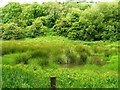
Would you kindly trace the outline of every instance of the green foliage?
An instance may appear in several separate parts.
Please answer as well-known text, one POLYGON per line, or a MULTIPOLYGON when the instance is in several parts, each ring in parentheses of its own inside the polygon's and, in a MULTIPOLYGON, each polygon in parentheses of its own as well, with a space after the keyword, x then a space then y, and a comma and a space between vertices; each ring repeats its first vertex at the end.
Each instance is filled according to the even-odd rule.
POLYGON ((73 23, 74 22, 75 22, 79 21, 80 13, 81 15, 81 10, 77 8, 71 8, 69 11, 69 12, 66 16, 69 21, 73 23))
POLYGON ((42 5, 40 5, 36 2, 34 2, 31 7, 34 9, 33 14, 34 14, 34 18, 35 18, 39 17, 44 16, 44 12, 43 14, 44 10, 44 9, 42 5))
MULTIPOLYGON (((68 64, 66 65, 77 65, 94 64, 101 66, 108 64, 109 64, 111 56, 117 55, 118 53, 117 48, 118 50, 118 45, 113 43, 109 44, 111 43, 98 42, 94 43, 80 42, 72 41, 62 38, 54 37, 52 37, 48 36, 50 37, 35 38, 34 40, 16 41, 11 41, 13 40, 7 41, 3 41, 2 44, 2 55, 7 55, 12 54, 19 53, 21 54, 17 54, 19 55, 14 57, 16 58, 15 60, 13 56, 13 58, 17 63, 23 63, 27 64, 32 61, 29 60, 34 60, 38 62, 38 65, 40 65, 44 66, 48 65, 52 63, 60 65, 68 64)), ((6 56, 5 57, 3 56, 3 58, 6 58, 6 56)), ((13 59, 8 59, 8 60, 12 60, 13 59)), ((10 57, 11 58, 12 58, 12 56, 10 57)))
POLYGON ((47 16, 46 25, 50 28, 52 28, 55 24, 56 19, 60 16, 57 15, 59 14, 53 11, 53 13, 47 16))
POLYGON ((103 14, 98 12, 100 11, 96 9, 94 11, 93 9, 95 8, 91 8, 89 9, 88 9, 84 11, 81 13, 81 17, 76 22, 72 23, 72 25, 70 29, 69 30, 68 37, 72 39, 89 40, 87 41, 96 40, 100 40, 101 34, 100 35, 101 31, 102 30, 100 30, 96 27, 101 24, 99 23, 103 21, 103 14))
POLYGON ((54 29, 58 28, 56 29, 58 30, 54 30, 57 31, 58 35, 61 35, 66 36, 70 38, 71 39, 75 39, 91 41, 96 40, 119 40, 119 35, 118 31, 119 32, 117 28, 118 26, 118 13, 117 8, 119 7, 115 4, 117 3, 98 3, 98 5, 94 6, 93 6, 90 8, 84 9, 86 10, 81 11, 77 8, 72 8, 72 5, 70 8, 71 11, 69 12, 68 13, 66 17, 68 21, 69 19, 69 23, 71 23, 73 24, 69 27, 64 27, 60 27, 60 24, 63 22, 57 22, 54 29), (59 32, 64 30, 65 29, 67 28, 67 30, 64 31, 67 32, 66 35, 63 34, 65 33, 59 33, 59 32), (104 6, 105 7, 107 7, 107 5, 109 10, 105 10, 104 6), (113 8, 111 10, 111 7, 115 7, 113 8), (101 6, 104 5, 103 7, 101 6), (113 21, 114 23, 112 23, 113 21), (114 21, 115 19, 115 22, 114 21))
POLYGON ((16 40, 2 41, 2 55, 0 58, 2 57, 2 65, 0 65, 1 68, 2 66, 2 80, 3 82, 2 87, 5 88, 50 88, 50 76, 56 76, 57 78, 56 83, 56 87, 59 88, 118 88, 118 72, 117 74, 118 68, 118 51, 119 47, 118 42, 108 42, 98 41, 94 42, 76 41, 70 40, 66 38, 62 37, 54 36, 47 36, 45 37, 41 37, 32 39, 20 40, 16 40))
POLYGON ((23 53, 17 56, 15 60, 16 62, 16 64, 23 63, 24 64, 28 64, 28 61, 31 57, 30 52, 25 52, 27 53, 23 53))
POLYGON ((45 26, 43 26, 41 19, 42 18, 36 18, 34 22, 33 22, 31 26, 27 26, 25 32, 26 30, 26 36, 28 37, 32 37, 32 38, 46 34, 45 33, 45 26))
MULTIPOLYGON (((107 40, 115 41, 120 39, 119 31, 118 26, 119 19, 118 10, 118 6, 117 2, 112 3, 110 2, 102 2, 95 4, 84 3, 68 2, 63 3, 55 2, 46 2, 42 4, 39 5, 36 1, 32 4, 21 4, 14 2, 10 2, 9 4, 4 7, 1 8, 2 13, 0 16, 4 20, 0 21, 4 23, 2 24, 7 24, 7 25, 13 22, 19 27, 23 29, 25 32, 26 36, 23 37, 35 37, 45 35, 47 34, 48 35, 50 34, 68 37, 69 39, 78 40, 90 41, 107 40)), ((11 34, 11 38, 9 35, 10 38, 3 38, 6 39, 12 39, 13 36, 11 34)), ((7 32, 10 30, 6 29, 7 32)), ((21 39, 19 38, 13 38, 16 39, 21 39)), ((17 32, 21 32, 21 29, 20 31, 17 32)))
POLYGON ((56 21, 56 23, 53 28, 53 29, 58 35, 67 36, 67 32, 71 25, 71 23, 65 18, 61 18, 61 19, 56 21))
POLYGON ((3 83, 2 87, 5 88, 50 88, 50 76, 56 76, 57 78, 56 83, 56 87, 59 88, 118 88, 118 73, 114 71, 101 71, 103 70, 98 71, 84 70, 81 68, 75 68, 71 69, 67 68, 59 68, 53 69, 47 68, 49 69, 43 69, 43 71, 40 67, 32 65, 18 65, 14 66, 8 65, 3 65, 1 66, 2 68, 2 76, 3 83))
POLYGON ((24 33, 21 27, 19 27, 14 23, 11 23, 3 25, 3 27, 2 38, 7 40, 12 39, 19 39, 24 38, 24 33))
POLYGON ((28 26, 32 25, 32 23, 34 20, 34 16, 33 11, 34 13, 34 8, 30 7, 32 6, 30 5, 28 6, 22 10, 22 12, 19 16, 21 20, 23 20, 26 24, 28 26))
POLYGON ((115 40, 119 40, 119 36, 118 23, 119 22, 118 15, 118 9, 117 11, 118 7, 118 4, 114 2, 115 3, 98 3, 99 11, 103 13, 104 15, 104 21, 102 22, 106 23, 104 25, 106 26, 103 27, 103 31, 102 36, 103 40, 108 40, 106 39, 115 40))
POLYGON ((23 28, 23 29, 27 26, 25 22, 17 17, 14 18, 10 20, 10 22, 14 22, 14 23, 18 25, 16 26, 23 28))
POLYGON ((7 65, 16 65, 16 59, 15 61, 16 57, 21 53, 17 53, 13 54, 10 54, 6 55, 3 57, 2 58, 2 64, 7 65))
POLYGON ((19 16, 22 11, 20 4, 17 2, 12 2, 8 3, 3 9, 2 7, 2 20, 3 18, 2 22, 5 23, 9 22, 10 20, 14 18, 19 16))
POLYGON ((89 3, 78 3, 78 7, 80 10, 84 10, 91 7, 92 5, 89 3))

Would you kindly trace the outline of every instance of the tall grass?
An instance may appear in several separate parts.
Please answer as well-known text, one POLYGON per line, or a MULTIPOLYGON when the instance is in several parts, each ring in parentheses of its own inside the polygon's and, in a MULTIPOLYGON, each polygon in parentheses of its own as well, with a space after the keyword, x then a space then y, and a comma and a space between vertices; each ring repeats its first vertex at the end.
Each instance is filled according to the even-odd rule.
POLYGON ((26 40, 16 41, 15 40, 5 41, 2 42, 2 56, 4 61, 5 61, 4 59, 5 57, 6 61, 8 60, 8 62, 14 60, 15 60, 16 64, 22 63, 27 64, 32 60, 31 62, 38 60, 39 64, 40 65, 45 66, 51 64, 51 62, 54 63, 62 65, 65 64, 71 64, 80 65, 89 64, 104 65, 108 63, 106 62, 111 62, 110 58, 113 56, 118 54, 117 49, 118 51, 118 46, 117 42, 110 43, 108 42, 91 42, 75 41, 69 40, 65 38, 61 37, 53 37, 49 36, 51 37, 44 37, 26 40), (9 59, 7 59, 6 55, 10 55, 14 54, 18 53, 20 53, 19 54, 15 56, 11 56, 9 59))
MULTIPOLYGON (((56 87, 59 88, 118 88, 118 73, 114 71, 110 71, 110 70, 106 72, 106 71, 99 70, 99 71, 90 70, 79 68, 62 68, 50 69, 50 68, 42 70, 41 68, 36 66, 37 67, 30 65, 18 65, 14 66, 8 65, 3 65, 2 68, 3 68, 2 72, 3 80, 3 88, 50 88, 50 76, 56 76, 57 78, 56 83, 56 87)), ((94 65, 93 68, 95 67, 94 65)))
POLYGON ((35 38, 33 39, 17 40, 2 41, 2 55, 0 58, 2 58, 2 65, 0 65, 0 69, 2 66, 2 73, 3 83, 2 87, 5 88, 49 88, 50 84, 49 77, 55 75, 57 78, 57 83, 56 87, 59 88, 118 88, 118 54, 120 50, 120 45, 119 47, 118 42, 105 42, 101 41, 91 42, 77 41, 69 40, 66 38, 54 36, 53 37, 49 36, 50 37, 46 36, 46 37, 35 38))

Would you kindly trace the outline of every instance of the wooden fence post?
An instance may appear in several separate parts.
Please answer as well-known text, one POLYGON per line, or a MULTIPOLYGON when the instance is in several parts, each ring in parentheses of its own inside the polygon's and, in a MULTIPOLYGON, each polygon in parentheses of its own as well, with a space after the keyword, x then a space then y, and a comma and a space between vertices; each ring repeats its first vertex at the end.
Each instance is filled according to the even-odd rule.
POLYGON ((56 88, 56 76, 50 76, 51 86, 51 90, 55 90, 56 88))

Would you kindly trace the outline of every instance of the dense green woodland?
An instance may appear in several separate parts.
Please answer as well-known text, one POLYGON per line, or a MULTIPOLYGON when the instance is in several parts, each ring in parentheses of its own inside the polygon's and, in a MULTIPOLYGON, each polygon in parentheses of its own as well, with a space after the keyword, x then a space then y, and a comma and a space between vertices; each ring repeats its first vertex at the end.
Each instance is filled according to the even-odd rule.
POLYGON ((78 40, 92 41, 101 40, 111 40, 113 41, 120 40, 120 32, 118 28, 119 17, 118 12, 118 3, 116 2, 107 2, 102 2, 94 4, 90 3, 86 3, 68 2, 61 3, 59 2, 47 2, 40 4, 39 5, 36 1, 32 4, 20 4, 17 2, 11 2, 4 7, 0 8, 0 12, 2 12, 0 16, 1 18, 2 16, 2 20, 0 21, 2 24, 0 27, 1 28, 1 32, 0 37, 3 37, 1 38, 6 40, 15 39, 20 39, 28 37, 33 38, 37 37, 38 36, 45 36, 50 35, 54 36, 56 35, 68 37, 69 39, 78 40))

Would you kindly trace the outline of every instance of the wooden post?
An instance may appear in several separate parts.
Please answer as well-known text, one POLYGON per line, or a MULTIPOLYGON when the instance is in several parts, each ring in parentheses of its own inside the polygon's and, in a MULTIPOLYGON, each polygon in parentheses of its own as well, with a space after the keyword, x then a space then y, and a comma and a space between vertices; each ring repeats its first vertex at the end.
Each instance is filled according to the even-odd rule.
POLYGON ((56 86, 56 76, 50 76, 51 86, 51 90, 55 90, 56 86))

